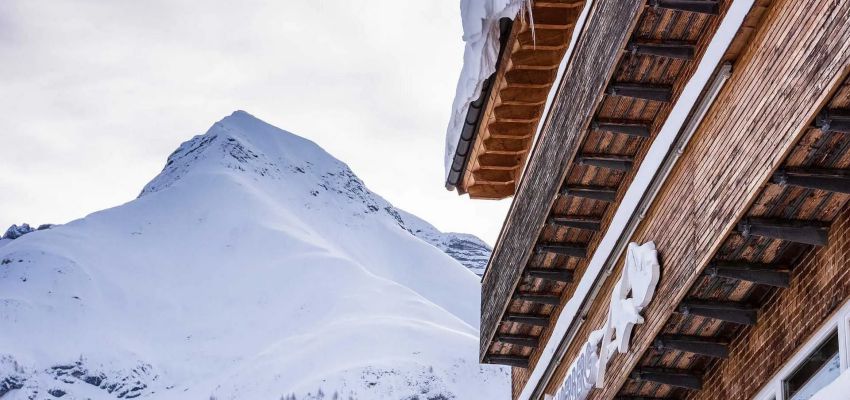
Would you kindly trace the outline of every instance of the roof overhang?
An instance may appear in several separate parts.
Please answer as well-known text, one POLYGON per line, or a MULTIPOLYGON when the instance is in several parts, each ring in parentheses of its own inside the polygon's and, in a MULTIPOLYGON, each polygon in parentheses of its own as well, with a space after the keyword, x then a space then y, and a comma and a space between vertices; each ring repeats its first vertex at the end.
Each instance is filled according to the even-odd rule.
POLYGON ((450 190, 455 189, 461 194, 468 193, 472 199, 504 199, 514 194, 536 134, 540 120, 556 79, 559 67, 571 40, 576 22, 585 4, 585 0, 537 0, 533 2, 531 18, 516 18, 512 24, 503 20, 500 26, 501 51, 496 71, 484 82, 480 96, 470 103, 445 186, 450 190))
POLYGON ((493 362, 493 356, 522 361, 532 366, 540 356, 540 351, 552 333, 554 318, 573 294, 602 238, 610 227, 615 213, 655 139, 703 57, 728 4, 711 1, 699 2, 697 11, 688 9, 694 2, 652 2, 656 6, 613 0, 596 0, 571 56, 556 96, 541 130, 483 280, 481 339, 481 360, 493 362), (506 334, 535 336, 541 341, 537 348, 512 346, 498 339, 506 334), (541 278, 541 271, 570 271, 573 279, 563 280, 541 278), (545 317, 546 321, 539 325, 517 322, 523 316, 545 317))

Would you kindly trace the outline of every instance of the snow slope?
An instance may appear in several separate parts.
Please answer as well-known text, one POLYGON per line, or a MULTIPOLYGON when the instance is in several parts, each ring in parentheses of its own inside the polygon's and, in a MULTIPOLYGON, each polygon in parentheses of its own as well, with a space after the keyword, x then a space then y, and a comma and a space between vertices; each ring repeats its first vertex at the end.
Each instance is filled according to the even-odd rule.
POLYGON ((309 141, 273 127, 240 110, 212 126, 207 133, 185 142, 170 156, 163 172, 149 183, 136 200, 48 230, 27 233, 0 248, 0 399, 88 398, 225 399, 335 398, 378 399, 495 399, 510 396, 508 370, 477 364, 479 284, 475 275, 441 250, 447 250, 462 259, 481 262, 481 242, 465 235, 443 235, 427 223, 397 209, 372 192, 346 166, 309 141))

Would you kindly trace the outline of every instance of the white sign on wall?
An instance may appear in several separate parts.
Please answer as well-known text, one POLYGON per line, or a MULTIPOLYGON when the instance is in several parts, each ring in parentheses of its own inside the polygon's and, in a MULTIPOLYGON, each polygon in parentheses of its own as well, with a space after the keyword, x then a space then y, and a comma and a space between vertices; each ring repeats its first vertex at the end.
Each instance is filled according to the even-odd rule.
POLYGON ((651 301, 660 276, 660 267, 654 242, 649 242, 641 245, 632 242, 628 245, 625 268, 612 293, 607 317, 602 329, 591 332, 582 352, 570 368, 562 385, 550 399, 557 400, 584 400, 593 387, 603 388, 607 366, 613 352, 628 353, 633 326, 645 322, 640 313, 651 301))

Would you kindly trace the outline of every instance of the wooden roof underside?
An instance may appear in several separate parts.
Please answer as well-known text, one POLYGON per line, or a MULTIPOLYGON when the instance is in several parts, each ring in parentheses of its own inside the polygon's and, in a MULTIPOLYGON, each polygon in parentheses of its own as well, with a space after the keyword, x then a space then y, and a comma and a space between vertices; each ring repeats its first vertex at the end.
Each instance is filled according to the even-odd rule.
POLYGON ((535 0, 532 7, 533 23, 527 18, 518 17, 513 25, 497 70, 488 83, 489 89, 482 113, 476 119, 475 135, 461 175, 455 185, 460 193, 468 193, 471 198, 486 199, 502 199, 513 195, 532 144, 535 133, 562 59, 569 45, 576 22, 585 2, 584 0, 535 0))
POLYGON ((619 395, 624 399, 636 397, 659 398, 684 398, 700 389, 703 375, 724 359, 732 340, 745 340, 747 327, 756 323, 759 310, 774 293, 789 285, 795 264, 814 247, 824 245, 829 225, 847 206, 850 195, 850 80, 846 80, 792 150, 769 183, 765 184, 734 232, 728 235, 704 274, 691 288, 676 314, 672 314, 656 340, 657 346, 646 351, 629 380, 621 389, 619 395), (664 338, 681 338, 695 335, 699 342, 685 352, 676 346, 664 346, 664 338), (690 304, 714 306, 715 310, 709 313, 699 308, 686 308, 690 304), (641 371, 660 371, 668 375, 642 375, 641 371), (665 384, 657 381, 672 377, 672 371, 678 374, 665 384), (716 311, 717 306, 725 307, 727 311, 716 311))
POLYGON ((662 7, 609 0, 597 2, 595 13, 579 42, 552 112, 554 116, 544 128, 518 192, 484 278, 482 305, 481 357, 483 361, 524 367, 533 366, 550 334, 559 309, 571 297, 592 253, 606 230, 621 199, 685 84, 691 77, 728 6, 728 1, 704 1, 697 10, 678 5, 691 2, 664 1, 662 7), (609 55, 599 55, 601 43, 623 43, 609 55), (511 339, 516 337, 533 338, 523 344, 511 339), (590 87, 576 88, 580 82, 590 87))

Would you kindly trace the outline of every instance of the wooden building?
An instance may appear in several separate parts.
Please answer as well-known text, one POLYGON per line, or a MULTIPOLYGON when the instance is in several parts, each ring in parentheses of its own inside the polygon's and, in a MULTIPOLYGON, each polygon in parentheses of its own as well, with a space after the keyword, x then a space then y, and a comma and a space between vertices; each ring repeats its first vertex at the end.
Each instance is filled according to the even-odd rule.
POLYGON ((850 59, 850 0, 533 0, 533 17, 504 28, 500 65, 467 121, 476 129, 464 139, 469 142, 447 184, 475 198, 514 198, 482 283, 480 362, 512 366, 513 399, 740 399, 771 400, 808 398, 850 367, 850 59), (608 319, 628 255, 627 244, 654 242, 662 267, 652 301, 640 310, 643 321, 628 332, 627 346, 596 366, 604 371, 595 389, 582 391, 585 351, 608 319))

